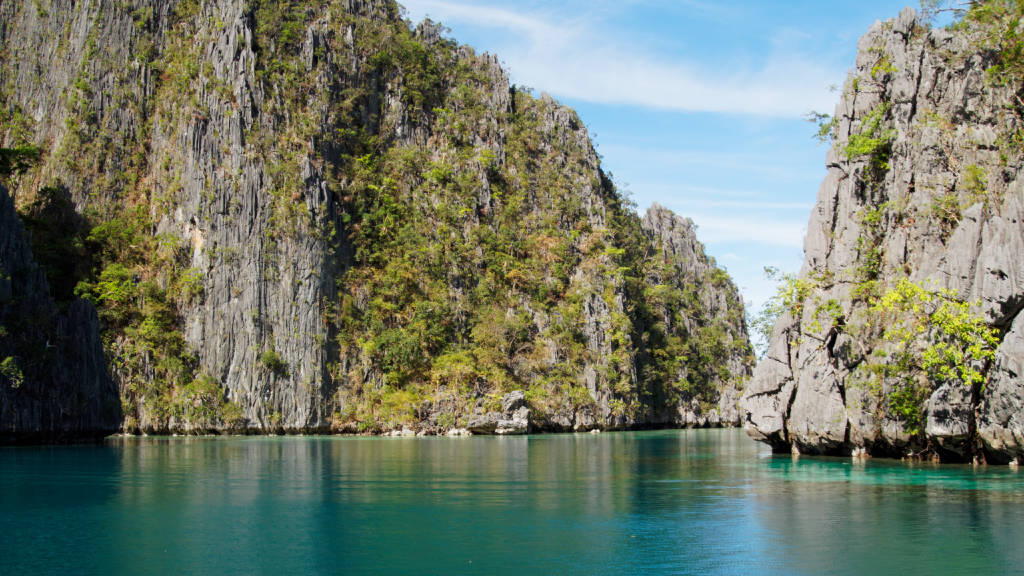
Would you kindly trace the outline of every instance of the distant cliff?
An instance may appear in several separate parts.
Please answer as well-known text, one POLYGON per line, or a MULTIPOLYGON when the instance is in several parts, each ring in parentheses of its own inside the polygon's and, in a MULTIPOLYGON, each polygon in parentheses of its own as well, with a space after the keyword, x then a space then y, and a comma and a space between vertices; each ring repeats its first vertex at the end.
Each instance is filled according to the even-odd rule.
POLYGON ((831 123, 822 127, 833 139, 828 166, 807 230, 804 265, 798 277, 787 280, 774 303, 780 312, 766 357, 759 365, 742 401, 748 432, 778 450, 838 454, 854 453, 1003 462, 1024 458, 1024 383, 1021 378, 1024 355, 1024 322, 1019 315, 1024 305, 1024 183, 1020 174, 1024 159, 1024 62, 1021 58, 1019 2, 975 2, 963 21, 945 30, 921 26, 909 8, 894 20, 875 24, 860 41, 858 58, 831 123))
POLYGON ((385 432, 404 428, 437 433, 462 427, 481 414, 496 414, 506 394, 522 390, 532 430, 739 423, 736 401, 753 365, 740 297, 727 275, 705 256, 690 223, 656 206, 641 220, 602 171, 585 128, 571 109, 512 87, 496 58, 454 43, 429 21, 412 30, 392 0, 354 0, 287 2, 220 0, 94 2, 44 1, 0 4, 0 134, 4 145, 31 144, 43 150, 39 165, 10 181, 20 214, 46 228, 45 208, 63 197, 71 207, 66 235, 30 234, 34 253, 58 254, 47 268, 54 298, 86 316, 96 306, 108 372, 118 388, 123 430, 156 432, 220 430, 385 432))

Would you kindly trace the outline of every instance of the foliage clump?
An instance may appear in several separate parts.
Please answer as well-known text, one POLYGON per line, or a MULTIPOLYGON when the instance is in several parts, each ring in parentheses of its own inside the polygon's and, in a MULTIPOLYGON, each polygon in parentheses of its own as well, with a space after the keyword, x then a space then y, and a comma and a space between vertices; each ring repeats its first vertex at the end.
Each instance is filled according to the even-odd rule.
POLYGON ((811 111, 805 117, 808 121, 814 124, 816 128, 813 136, 818 143, 823 144, 829 143, 833 140, 838 122, 836 118, 830 114, 811 111))
POLYGON ((22 145, 11 148, 0 148, 0 177, 6 177, 18 174, 26 170, 38 161, 41 152, 38 147, 30 145, 22 145))
POLYGON ((9 383, 10 387, 15 389, 19 388, 24 384, 25 378, 23 373, 19 365, 16 357, 10 356, 6 356, 0 363, 0 375, 4 376, 9 383))
POLYGON ((872 171, 876 173, 884 173, 890 169, 889 162, 892 150, 892 143, 896 136, 896 129, 885 127, 886 118, 889 108, 888 104, 881 104, 873 109, 861 122, 861 127, 858 133, 850 135, 848 143, 843 149, 843 153, 848 160, 852 160, 867 157, 872 171))
MULTIPOLYGON (((741 318, 717 319, 702 310, 701 288, 730 289, 728 277, 716 268, 698 279, 679 274, 682 264, 652 245, 629 200, 600 169, 576 115, 524 90, 494 84, 493 62, 441 36, 441 29, 428 22, 412 30, 393 1, 353 7, 341 2, 248 2, 243 20, 254 28, 252 98, 246 102, 203 52, 226 25, 205 19, 217 10, 194 0, 183 0, 167 14, 132 10, 134 65, 152 79, 151 92, 134 92, 115 81, 111 90, 96 90, 93 63, 109 56, 94 34, 68 99, 67 135, 46 158, 77 178, 37 192, 23 212, 60 299, 86 298, 98 308, 104 345, 120 384, 129 427, 207 426, 238 416, 183 338, 184 319, 204 298, 204 271, 191 266, 194 246, 164 230, 180 203, 197 196, 196 227, 230 226, 239 213, 240 180, 255 172, 270 201, 254 217, 267 281, 277 281, 282 247, 316 244, 330 254, 323 270, 322 333, 315 334, 327 354, 337 422, 364 430, 400 425, 424 417, 426 404, 442 405, 450 425, 474 409, 466 398, 492 402, 507 390, 524 389, 536 408, 566 405, 593 412, 597 402, 584 377, 585 367, 597 371, 598 386, 613 389, 616 415, 641 417, 647 407, 679 399, 710 398, 729 375, 728 360, 746 353, 741 318), (186 128, 211 146, 211 171, 187 158, 186 128), (106 98, 115 99, 138 124, 131 135, 117 134, 106 98), (75 214, 74 204, 87 206, 63 239, 51 226, 58 210, 75 214), (222 128, 239 126, 243 161, 222 128), (186 183, 185 169, 201 177, 186 183), (67 269, 46 263, 73 262, 67 269)), ((296 379, 283 355, 263 342, 250 348, 255 367, 276 379, 296 379)), ((214 246, 210 253, 223 254, 233 247, 214 246)), ((742 305, 729 301, 733 317, 742 305)))
POLYGON ((989 326, 979 317, 971 312, 971 304, 959 299, 953 290, 932 290, 901 278, 898 283, 874 302, 871 309, 880 324, 885 327, 884 338, 895 345, 898 354, 907 353, 912 357, 911 371, 925 374, 933 382, 961 381, 967 387, 981 386, 984 381, 984 366, 993 360, 1000 340, 998 330, 989 326))
POLYGON ((764 346, 770 341, 775 325, 784 314, 788 314, 793 320, 799 320, 803 315, 803 309, 816 284, 812 279, 793 273, 784 273, 775 267, 765 267, 765 276, 776 283, 776 291, 751 319, 751 329, 759 338, 764 346))
POLYGON ((958 383, 979 394, 983 386, 988 366, 994 358, 1000 338, 998 330, 989 326, 971 310, 971 305, 963 301, 951 290, 932 290, 904 278, 871 303, 868 321, 880 329, 884 340, 890 344, 887 349, 878 349, 865 366, 874 379, 873 388, 882 401, 879 405, 884 414, 898 421, 910 436, 917 436, 924 432, 926 401, 937 386, 946 383, 958 383))
POLYGON ((278 353, 274 349, 270 348, 263 351, 259 357, 259 362, 261 366, 276 376, 287 377, 288 373, 288 365, 286 360, 278 353))

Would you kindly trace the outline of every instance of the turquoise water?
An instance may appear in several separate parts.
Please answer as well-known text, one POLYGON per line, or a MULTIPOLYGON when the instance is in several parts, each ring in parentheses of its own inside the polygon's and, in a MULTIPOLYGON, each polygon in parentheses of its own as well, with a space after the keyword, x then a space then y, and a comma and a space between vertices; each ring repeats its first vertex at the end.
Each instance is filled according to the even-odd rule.
POLYGON ((1024 474, 1004 467, 906 465, 896 462, 773 457, 736 430, 692 430, 503 438, 348 438, 312 437, 117 439, 100 446, 0 448, 0 565, 4 574, 791 574, 998 574, 1024 571, 1024 474))

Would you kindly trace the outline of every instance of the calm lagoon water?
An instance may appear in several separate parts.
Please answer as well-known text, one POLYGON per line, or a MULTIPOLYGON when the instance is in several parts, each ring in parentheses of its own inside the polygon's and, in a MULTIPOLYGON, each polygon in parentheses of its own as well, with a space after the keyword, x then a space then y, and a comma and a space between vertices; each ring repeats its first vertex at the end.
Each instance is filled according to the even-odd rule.
POLYGON ((1024 474, 1005 467, 911 465, 884 461, 774 457, 737 430, 691 430, 502 438, 367 438, 291 437, 114 439, 101 446, 0 448, 0 565, 4 574, 778 574, 991 574, 1024 573, 1024 474))

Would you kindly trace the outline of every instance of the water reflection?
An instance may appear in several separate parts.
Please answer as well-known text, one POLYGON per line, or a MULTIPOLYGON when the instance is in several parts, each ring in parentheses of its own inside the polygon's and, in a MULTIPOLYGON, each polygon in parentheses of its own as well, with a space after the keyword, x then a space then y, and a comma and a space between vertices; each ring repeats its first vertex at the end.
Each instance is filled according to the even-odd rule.
POLYGON ((737 431, 712 430, 493 438, 212 438, 122 439, 97 447, 0 449, 0 553, 7 572, 140 573, 480 573, 669 573, 673 574, 939 572, 1001 573, 1024 561, 1016 545, 1024 535, 1024 479, 1009 468, 940 467, 872 461, 772 457, 737 431))
POLYGON ((842 459, 795 459, 778 457, 762 459, 761 478, 753 492, 757 521, 767 529, 784 534, 785 545, 772 553, 790 564, 794 571, 813 574, 890 573, 926 574, 943 573, 1004 574, 1020 564, 1024 556, 1013 543, 1024 537, 1024 526, 1018 516, 1024 501, 1024 479, 1015 471, 1001 467, 944 466, 876 461, 859 462, 842 459))

